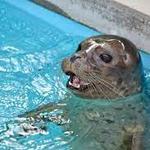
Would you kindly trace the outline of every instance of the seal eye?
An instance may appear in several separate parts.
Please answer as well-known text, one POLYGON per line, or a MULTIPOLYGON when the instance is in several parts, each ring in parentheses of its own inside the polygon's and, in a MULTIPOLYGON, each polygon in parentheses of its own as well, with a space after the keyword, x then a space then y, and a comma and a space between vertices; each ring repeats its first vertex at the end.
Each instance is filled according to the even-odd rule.
POLYGON ((110 63, 112 60, 112 56, 108 54, 102 54, 98 57, 102 58, 100 59, 106 63, 110 63))

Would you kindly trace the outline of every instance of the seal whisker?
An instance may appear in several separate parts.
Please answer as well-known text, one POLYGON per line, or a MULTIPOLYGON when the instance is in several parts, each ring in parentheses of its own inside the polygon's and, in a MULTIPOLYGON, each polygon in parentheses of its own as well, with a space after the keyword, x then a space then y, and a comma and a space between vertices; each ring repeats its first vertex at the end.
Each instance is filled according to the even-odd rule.
MULTIPOLYGON (((86 75, 88 75, 88 77, 92 77, 88 79, 88 81, 92 86, 92 87, 96 92, 100 94, 99 92, 102 91, 101 92, 105 98, 109 100, 110 102, 110 100, 106 93, 105 94, 105 90, 101 87, 103 86, 98 87, 100 86, 97 86, 97 82, 95 85, 96 77, 94 81, 93 76, 93 75, 94 74, 90 73, 86 75), (100 90, 101 91, 99 91, 99 90, 100 90)), ((101 81, 98 82, 100 83, 107 88, 109 87, 105 85, 106 84, 101 81)), ((82 73, 83 78, 87 77, 85 76, 86 72, 85 74, 82 73)), ((115 87, 113 85, 110 86, 115 87)), ((109 88, 110 89, 112 90, 110 87, 109 88)), ((117 93, 116 93, 117 95, 119 94, 117 93)), ((115 93, 115 92, 114 91, 114 93, 115 93)))
POLYGON ((104 96, 105 96, 106 100, 108 100, 110 103, 110 99, 107 95, 102 87, 103 86, 97 88, 100 89, 104 96))
MULTIPOLYGON (((101 93, 99 92, 101 92, 104 97, 107 97, 106 96, 103 92, 101 88, 100 91, 98 90, 100 88, 97 89, 96 85, 93 83, 90 84, 92 85, 94 90, 99 94, 101 93)), ((108 98, 106 98, 106 99, 107 99, 108 98)))
POLYGON ((120 93, 119 89, 117 89, 114 85, 113 88, 109 87, 110 86, 106 84, 108 84, 107 81, 103 80, 101 80, 101 83, 110 90, 112 91, 119 96, 121 96, 123 98, 125 97, 120 93), (114 88, 115 88, 115 89, 114 90, 114 88))
MULTIPOLYGON (((106 94, 104 91, 101 85, 101 87, 98 87, 96 84, 94 84, 94 82, 92 82, 92 80, 91 81, 89 80, 91 85, 92 85, 93 89, 95 89, 96 92, 98 93, 101 92, 107 100, 110 101, 109 97, 106 94), (99 90, 100 90, 100 91, 99 90)), ((95 81, 93 80, 93 81, 95 81)))
MULTIPOLYGON (((110 83, 102 79, 103 79, 96 76, 93 74, 92 73, 88 73, 88 74, 84 72, 81 72, 81 70, 79 69, 77 70, 77 74, 82 74, 82 76, 83 78, 87 78, 87 76, 89 76, 90 75, 92 78, 91 79, 92 79, 92 81, 89 80, 88 82, 90 81, 90 83, 92 83, 92 81, 95 81, 97 78, 99 81, 101 81, 102 84, 118 95, 123 97, 122 95, 119 95, 120 92, 118 91, 117 93, 115 90, 117 90, 116 88, 114 91, 113 88, 115 88, 115 86, 110 83), (93 77, 95 78, 95 80, 93 80, 93 77), (106 83, 107 85, 105 85, 106 83), (108 87, 111 86, 111 87, 108 87), (88 75, 86 76, 86 75, 88 75), (103 82, 105 82, 103 83, 103 82), (107 85, 109 85, 107 86, 107 85), (111 88, 112 87, 112 88, 111 88)), ((97 93, 98 91, 96 91, 97 93)), ((102 90, 102 89, 99 89, 102 90)), ((90 91, 90 90, 89 90, 90 91)))
POLYGON ((92 79, 94 76, 94 78, 104 82, 113 88, 115 87, 115 86, 103 79, 93 74, 91 74, 92 76, 91 75, 92 79))
MULTIPOLYGON (((100 88, 103 92, 106 97, 106 99, 110 102, 111 101, 109 97, 107 95, 102 85, 100 88)), ((110 93, 110 92, 109 91, 109 93, 110 93)))
MULTIPOLYGON (((96 84, 95 84, 91 82, 92 84, 93 86, 94 84, 95 89, 98 91, 99 94, 99 92, 100 89, 101 92, 108 101, 110 101, 109 97, 107 95, 104 91, 101 85, 99 88, 96 84), (96 89, 99 89, 99 90, 98 90, 96 89)), ((101 83, 101 82, 100 81, 100 83, 101 83)))
MULTIPOLYGON (((113 88, 115 88, 115 86, 102 78, 94 75, 95 74, 91 74, 92 76, 91 75, 92 79, 94 76, 94 78, 100 80, 98 81, 102 81, 113 88)), ((97 81, 97 80, 96 79, 96 81, 97 81)), ((116 89, 117 91, 117 88, 116 89)))
MULTIPOLYGON (((94 96, 91 91, 88 85, 87 87, 92 97, 94 97, 94 96)), ((90 82, 90 80, 88 79, 89 84, 90 82)))
POLYGON ((122 97, 123 98, 125 97, 120 93, 116 87, 112 86, 112 89, 107 82, 103 80, 100 80, 102 81, 98 81, 102 83, 100 84, 102 84, 106 87, 117 95, 122 97), (115 88, 115 89, 114 90, 114 88, 115 88))
MULTIPOLYGON (((88 80, 91 85, 91 83, 95 83, 95 81, 96 81, 96 84, 95 84, 94 85, 95 88, 94 89, 96 89, 95 91, 98 92, 97 88, 102 92, 105 97, 106 98, 108 98, 107 94, 104 94, 105 92, 104 93, 105 90, 101 87, 103 86, 99 87, 96 85, 97 84, 97 79, 99 83, 100 83, 114 93, 114 96, 117 95, 123 98, 125 97, 119 92, 121 91, 114 86, 114 85, 103 79, 97 76, 92 73, 88 73, 88 74, 84 72, 84 74, 82 71, 82 76, 83 78, 87 78, 88 75, 88 79, 90 80, 88 80)), ((80 75, 81 72, 79 68, 78 72, 80 75)), ((93 85, 92 87, 93 88, 93 85)))
MULTIPOLYGON (((98 79, 100 83, 107 87, 109 89, 114 92, 114 93, 117 94, 118 96, 120 96, 124 98, 124 96, 120 92, 115 86, 103 79, 101 78, 96 76, 94 76, 94 74, 91 74, 92 76, 91 77, 93 78, 93 76, 94 76, 94 79, 96 78, 96 79, 98 79), (110 88, 109 86, 111 86, 110 88), (111 88, 111 87, 113 87, 111 88), (115 90, 114 89, 115 88, 115 90), (115 91, 116 90, 116 91, 115 91)), ((95 80, 96 82, 97 80, 95 80)))

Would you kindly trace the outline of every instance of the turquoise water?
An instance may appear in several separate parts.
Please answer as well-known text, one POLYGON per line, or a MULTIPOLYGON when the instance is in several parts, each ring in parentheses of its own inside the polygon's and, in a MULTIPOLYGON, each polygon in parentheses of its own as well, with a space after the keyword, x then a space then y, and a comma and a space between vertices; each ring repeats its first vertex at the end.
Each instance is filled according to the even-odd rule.
MULTIPOLYGON (((93 30, 76 23, 54 13, 46 10, 26 0, 16 1, 18 0, 0 0, 0 121, 0 131, 1 133, 6 130, 5 123, 11 120, 19 115, 36 108, 41 105, 51 102, 55 103, 64 99, 68 96, 68 92, 65 86, 65 84, 67 77, 62 73, 60 65, 63 58, 72 54, 76 49, 80 41, 91 35, 100 34, 93 30)), ((54 124, 49 124, 49 130, 47 135, 39 135, 29 136, 25 138, 21 137, 10 137, 6 140, 1 142, 0 149, 63 149, 67 149, 66 144, 70 137, 65 136, 63 140, 60 138, 63 134, 62 129, 58 126, 54 124)), ((141 52, 143 61, 145 74, 147 81, 147 86, 150 86, 150 69, 149 64, 150 56, 141 52)))

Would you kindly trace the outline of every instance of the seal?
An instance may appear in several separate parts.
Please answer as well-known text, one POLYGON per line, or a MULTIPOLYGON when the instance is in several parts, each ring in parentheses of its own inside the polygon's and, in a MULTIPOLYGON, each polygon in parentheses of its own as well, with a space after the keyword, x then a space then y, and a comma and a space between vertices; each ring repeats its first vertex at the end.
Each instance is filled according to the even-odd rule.
POLYGON ((70 79, 68 80, 67 87, 73 91, 77 95, 87 98, 96 98, 111 99, 125 97, 142 91, 142 79, 143 79, 141 58, 140 57, 138 50, 134 44, 128 40, 124 38, 118 36, 110 35, 101 35, 99 36, 91 37, 80 43, 79 47, 74 55, 70 57, 65 59, 62 64, 62 68, 65 73, 70 76, 70 79))
MULTIPOLYGON (((77 96, 71 96, 57 104, 47 104, 25 114, 18 116, 25 119, 17 120, 14 128, 20 129, 19 135, 41 134, 47 132, 48 123, 53 122, 58 125, 63 127, 64 134, 69 132, 74 137, 72 141, 67 143, 73 150, 93 150, 149 150, 150 147, 148 139, 150 134, 148 128, 150 124, 148 120, 147 108, 150 108, 143 92, 143 74, 141 58, 138 50, 134 44, 128 40, 119 36, 109 35, 102 35, 89 38, 80 43, 75 53, 70 57, 64 59, 62 63, 62 69, 67 76, 70 76, 66 86, 77 96), (147 136, 144 136, 146 132, 147 136)), ((12 133, 13 129, 9 129, 5 134, 12 133)))

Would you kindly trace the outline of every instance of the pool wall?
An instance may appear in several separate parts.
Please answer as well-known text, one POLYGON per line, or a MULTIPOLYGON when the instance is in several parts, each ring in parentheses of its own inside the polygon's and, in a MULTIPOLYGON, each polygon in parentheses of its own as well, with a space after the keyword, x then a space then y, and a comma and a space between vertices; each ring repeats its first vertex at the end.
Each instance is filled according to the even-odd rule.
POLYGON ((145 49, 145 51, 150 52, 150 16, 121 4, 113 0, 62 0, 64 1, 56 0, 31 0, 47 8, 57 12, 61 14, 77 21, 93 28, 99 31, 101 31, 108 34, 113 34, 120 35, 126 37, 135 43, 138 47, 139 48, 145 49))

